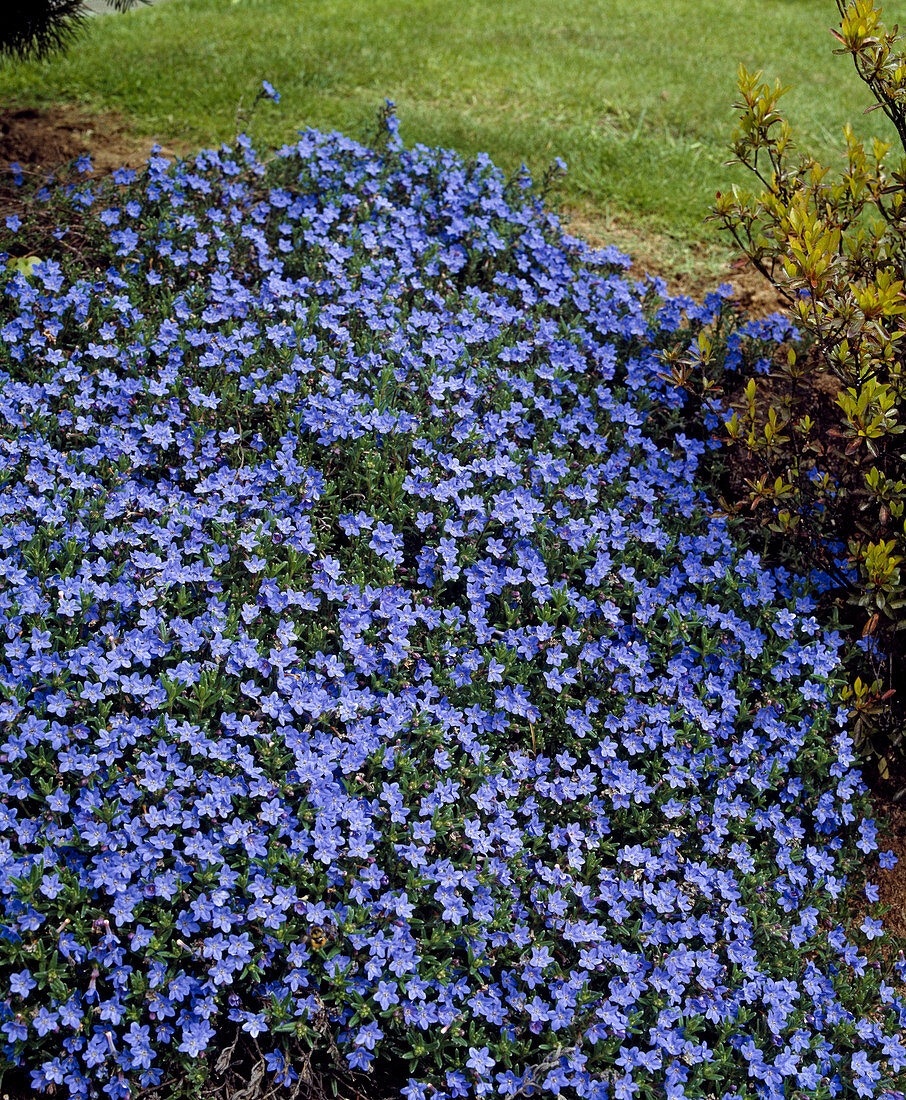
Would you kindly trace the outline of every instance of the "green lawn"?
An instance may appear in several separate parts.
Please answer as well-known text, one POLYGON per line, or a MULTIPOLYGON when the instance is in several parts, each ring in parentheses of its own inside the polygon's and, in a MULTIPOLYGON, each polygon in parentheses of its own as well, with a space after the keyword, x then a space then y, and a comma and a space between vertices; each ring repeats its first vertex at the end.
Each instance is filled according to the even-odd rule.
POLYGON ((452 146, 466 153, 485 151, 508 170, 524 161, 535 171, 559 154, 570 164, 562 199, 602 227, 617 221, 704 256, 717 231, 702 224, 715 191, 744 176, 726 167, 738 62, 794 85, 786 106, 805 144, 833 164, 839 156, 842 123, 849 119, 860 133, 886 132, 882 114, 862 115, 868 95, 846 58, 832 56, 836 7, 832 0, 560 0, 554 4, 526 0, 169 0, 156 6, 93 19, 85 39, 66 56, 35 64, 8 64, 0 69, 0 100, 21 105, 63 100, 122 112, 133 119, 138 132, 197 145, 231 139, 240 97, 249 102, 264 77, 283 93, 280 109, 263 103, 249 129, 268 143, 280 143, 310 125, 364 137, 384 96, 397 101, 405 141, 452 146))

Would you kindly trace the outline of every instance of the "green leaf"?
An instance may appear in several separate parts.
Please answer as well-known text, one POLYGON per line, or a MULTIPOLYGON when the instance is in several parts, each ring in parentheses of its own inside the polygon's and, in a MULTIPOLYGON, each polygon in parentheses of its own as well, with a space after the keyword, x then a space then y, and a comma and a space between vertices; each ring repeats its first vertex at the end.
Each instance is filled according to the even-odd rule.
POLYGON ((12 257, 7 262, 7 268, 12 271, 20 273, 28 277, 32 275, 36 266, 43 262, 41 257, 35 256, 25 256, 21 257, 12 257))

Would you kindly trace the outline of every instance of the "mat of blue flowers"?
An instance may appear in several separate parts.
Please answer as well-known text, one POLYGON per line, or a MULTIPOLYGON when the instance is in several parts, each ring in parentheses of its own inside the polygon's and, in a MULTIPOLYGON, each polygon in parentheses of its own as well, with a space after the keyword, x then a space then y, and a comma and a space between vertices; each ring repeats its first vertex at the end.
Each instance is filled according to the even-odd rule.
MULTIPOLYGON (((307 1059, 333 1046, 351 1074, 393 1058, 408 1066, 407 1100, 546 1092, 581 1097, 873 1096, 902 1082, 904 1010, 893 965, 873 961, 882 926, 872 915, 848 932, 840 904, 853 869, 880 853, 837 693, 839 636, 821 631, 808 582, 767 568, 710 509, 695 480, 707 446, 682 429, 680 401, 659 376, 664 342, 721 314, 723 292, 698 305, 628 279, 626 257, 567 237, 522 176, 509 181, 485 159, 400 144, 391 112, 381 150, 313 131, 263 161, 246 140, 175 164, 163 158, 44 198, 92 229, 103 264, 81 271, 60 255, 5 271, 0 322, 0 628, 0 876, 3 1058, 30 1073, 33 1087, 75 1096, 135 1097, 181 1066, 195 1072, 236 1036, 257 1044, 269 1082, 291 1087, 307 1059)), ((780 319, 742 327, 731 354, 761 354, 788 331, 780 319)), ((9 218, 7 237, 47 213, 9 218)))

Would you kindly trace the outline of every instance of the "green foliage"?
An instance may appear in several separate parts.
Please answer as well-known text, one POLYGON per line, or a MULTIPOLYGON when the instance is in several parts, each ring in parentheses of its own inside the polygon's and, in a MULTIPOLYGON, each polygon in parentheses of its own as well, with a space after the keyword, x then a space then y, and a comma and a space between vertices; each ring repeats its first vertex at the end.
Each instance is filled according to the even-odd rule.
POLYGON ((6 263, 7 269, 21 273, 27 276, 32 275, 36 266, 41 263, 41 258, 33 255, 11 258, 6 263))
POLYGON ((0 18, 0 55, 23 60, 31 58, 40 59, 55 51, 63 48, 71 42, 77 34, 87 14, 82 0, 44 0, 35 4, 14 3, 5 5, 3 14, 0 18))
MULTIPOLYGON (((722 412, 737 468, 747 472, 729 508, 738 513, 745 508, 807 563, 820 565, 833 580, 872 665, 868 683, 858 679, 849 694, 862 744, 884 763, 902 743, 906 692, 906 572, 900 568, 906 552, 906 467, 902 434, 906 428, 906 387, 902 319, 906 309, 903 275, 906 268, 906 160, 894 158, 891 141, 860 141, 846 125, 846 165, 838 174, 796 149, 791 126, 778 107, 786 89, 740 67, 734 154, 762 185, 750 191, 738 186, 718 196, 712 216, 758 268, 788 299, 790 314, 809 342, 808 351, 792 349, 771 373, 725 394, 719 367, 706 344, 697 344, 683 362, 672 362, 674 382, 696 388, 705 407, 722 412)), ((906 56, 899 50, 897 28, 887 29, 873 0, 837 1, 842 22, 833 34, 876 100, 870 111, 881 110, 906 148, 906 56)))

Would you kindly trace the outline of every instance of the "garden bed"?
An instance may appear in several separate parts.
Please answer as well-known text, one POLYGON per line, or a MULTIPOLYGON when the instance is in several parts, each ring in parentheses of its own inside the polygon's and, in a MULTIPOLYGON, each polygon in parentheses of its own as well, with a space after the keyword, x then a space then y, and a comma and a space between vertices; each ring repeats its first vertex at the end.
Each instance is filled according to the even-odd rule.
MULTIPOLYGON (((508 181, 486 159, 400 145, 391 112, 380 151, 312 130, 262 163, 247 140, 176 164, 154 155, 147 169, 52 189, 9 218, 2 326, 3 600, 2 887, 5 1056, 42 1088, 126 1098, 182 1075, 197 1093, 223 1079, 223 1050, 265 1088, 290 1088, 334 1074, 367 1091, 371 1073, 397 1073, 408 1100, 541 1091, 588 1097, 872 1094, 901 1083, 906 1051, 896 1037, 906 1017, 879 922, 868 913, 854 928, 847 887, 879 849, 839 697, 838 637, 820 628, 808 580, 767 568, 714 512, 696 484, 707 443, 686 432, 680 398, 662 381, 659 353, 723 314, 727 291, 694 304, 627 277, 627 257, 568 238, 521 176, 508 181)), ((770 353, 764 329, 740 328, 740 358, 770 353)))

